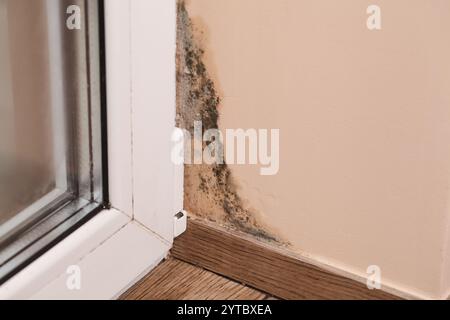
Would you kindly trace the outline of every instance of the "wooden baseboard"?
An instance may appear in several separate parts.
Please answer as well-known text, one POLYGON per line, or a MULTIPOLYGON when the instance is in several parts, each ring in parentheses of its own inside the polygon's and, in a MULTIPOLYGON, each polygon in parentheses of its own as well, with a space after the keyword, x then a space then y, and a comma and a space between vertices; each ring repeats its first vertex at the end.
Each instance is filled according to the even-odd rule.
POLYGON ((296 300, 312 299, 327 300, 336 300, 340 299, 351 300, 357 299, 368 300, 392 300, 400 298, 380 290, 370 290, 362 283, 333 273, 329 271, 304 262, 258 242, 201 221, 189 219, 187 232, 177 239, 172 250, 172 255, 178 259, 185 261, 283 299, 296 300))

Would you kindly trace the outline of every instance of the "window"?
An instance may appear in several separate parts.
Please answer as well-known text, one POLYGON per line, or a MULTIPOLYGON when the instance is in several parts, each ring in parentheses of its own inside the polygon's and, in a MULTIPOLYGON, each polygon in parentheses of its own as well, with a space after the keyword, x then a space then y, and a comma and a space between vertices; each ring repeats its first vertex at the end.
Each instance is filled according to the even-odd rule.
POLYGON ((5 281, 91 217, 108 203, 106 148, 106 132, 103 66, 103 1, 65 0, 0 0, 0 283, 5 281), (69 28, 66 21, 70 18, 77 22, 73 28, 69 28))

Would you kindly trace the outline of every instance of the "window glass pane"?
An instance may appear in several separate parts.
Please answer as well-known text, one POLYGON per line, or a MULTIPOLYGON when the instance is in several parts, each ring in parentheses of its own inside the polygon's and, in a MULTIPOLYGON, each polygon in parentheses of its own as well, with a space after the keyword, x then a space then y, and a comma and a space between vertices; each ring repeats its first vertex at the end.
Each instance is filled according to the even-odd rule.
POLYGON ((72 225, 68 221, 80 222, 93 208, 103 204, 102 165, 100 79, 101 79, 99 45, 100 41, 99 6, 98 1, 34 0, 0 0, 0 275, 17 267, 18 263, 7 266, 10 262, 27 250, 35 254, 31 247, 42 248, 37 241, 51 233, 62 234, 72 225), (72 23, 67 26, 67 18, 72 23))
POLYGON ((1 103, 0 126, 2 131, 0 137, 1 162, 0 201, 1 211, 0 222, 4 222, 31 204, 55 189, 57 165, 61 165, 61 159, 55 159, 54 142, 52 138, 53 127, 56 122, 52 113, 52 96, 50 78, 49 43, 44 1, 40 0, 30 1, 14 1, 0 0, 0 89, 1 103), (12 19, 19 11, 23 11, 20 19, 12 19), (31 6, 28 11, 24 9, 31 6))

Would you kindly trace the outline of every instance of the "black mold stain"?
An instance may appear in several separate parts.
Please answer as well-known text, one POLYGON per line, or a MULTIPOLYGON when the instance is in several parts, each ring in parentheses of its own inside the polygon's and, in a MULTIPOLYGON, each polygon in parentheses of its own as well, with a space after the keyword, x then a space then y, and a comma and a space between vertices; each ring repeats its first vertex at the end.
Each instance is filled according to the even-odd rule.
POLYGON ((181 103, 177 103, 177 125, 193 132, 194 121, 202 121, 204 131, 217 128, 219 116, 217 108, 220 103, 220 99, 215 89, 213 81, 209 77, 205 66, 202 60, 203 52, 196 44, 193 35, 192 24, 185 7, 184 1, 178 1, 177 48, 177 97, 181 103))
MULTIPOLYGON (((219 114, 218 109, 220 102, 219 96, 203 62, 203 51, 194 38, 194 31, 192 22, 186 9, 184 0, 178 1, 177 34, 177 113, 176 126, 189 130, 193 135, 194 121, 202 121, 204 131, 218 128, 219 114)), ((232 179, 232 174, 227 164, 217 165, 186 165, 185 205, 187 210, 197 216, 212 220, 219 219, 228 226, 267 241, 280 242, 277 238, 265 230, 257 220, 254 213, 244 207, 232 179), (214 217, 209 217, 210 212, 204 212, 195 204, 201 201, 207 201, 212 207, 217 209, 214 217), (198 200, 193 202, 192 198, 198 200)))

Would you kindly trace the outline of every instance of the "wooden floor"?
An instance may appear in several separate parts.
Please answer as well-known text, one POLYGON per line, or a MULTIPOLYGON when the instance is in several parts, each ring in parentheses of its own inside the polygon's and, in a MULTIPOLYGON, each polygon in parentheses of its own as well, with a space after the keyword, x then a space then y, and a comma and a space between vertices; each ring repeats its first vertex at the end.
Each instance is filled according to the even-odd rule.
POLYGON ((120 298, 123 300, 264 300, 271 298, 265 294, 200 268, 173 258, 169 258, 155 269, 120 298))

